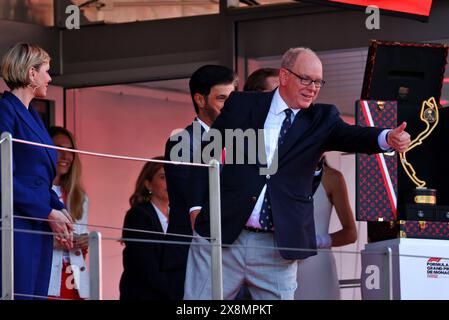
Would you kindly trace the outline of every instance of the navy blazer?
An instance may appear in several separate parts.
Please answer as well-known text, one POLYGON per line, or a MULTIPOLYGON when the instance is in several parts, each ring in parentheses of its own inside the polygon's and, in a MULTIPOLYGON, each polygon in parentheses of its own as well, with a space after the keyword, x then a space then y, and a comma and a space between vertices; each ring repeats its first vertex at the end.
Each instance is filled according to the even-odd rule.
MULTIPOLYGON (((276 173, 269 175, 261 175, 259 169, 263 166, 258 162, 252 165, 248 160, 248 145, 244 147, 245 164, 225 164, 221 172, 221 192, 222 240, 224 244, 232 244, 237 238, 247 222, 264 185, 267 184, 267 191, 270 196, 275 231, 274 236, 278 247, 313 249, 309 251, 301 251, 279 250, 284 259, 302 259, 315 254, 316 245, 313 212, 313 195, 312 190, 315 168, 323 152, 333 150, 348 152, 373 153, 382 151, 378 145, 378 136, 382 130, 377 128, 371 128, 349 125, 342 120, 335 106, 326 104, 313 104, 309 108, 300 110, 285 137, 284 143, 278 149, 278 168, 276 173)), ((233 92, 227 100, 224 107, 212 127, 220 131, 223 138, 225 129, 263 129, 270 107, 274 92, 269 93, 233 92)), ((204 237, 209 237, 209 205, 208 200, 200 204, 203 208, 196 221, 195 230, 204 237)), ((202 185, 203 199, 207 199, 207 185, 198 183, 197 190, 202 185)), ((264 141, 257 141, 257 146, 265 154, 264 141)))
MULTIPOLYGON (((197 171, 206 168, 196 168, 191 166, 164 164, 165 174, 170 206, 170 218, 167 233, 179 234, 192 236, 192 231, 189 211, 192 206, 192 196, 196 193, 192 186, 193 177, 197 171)), ((173 241, 179 241, 186 242, 186 245, 178 244, 165 244, 163 254, 163 266, 164 270, 171 270, 180 273, 172 276, 178 278, 178 285, 174 290, 178 299, 182 299, 184 291, 184 282, 189 246, 192 238, 186 237, 167 236, 166 240, 173 241)), ((178 156, 185 156, 189 162, 193 162, 193 155, 195 151, 201 152, 201 136, 194 137, 193 131, 193 125, 196 124, 199 129, 199 135, 203 134, 204 130, 198 121, 194 120, 193 123, 186 127, 182 132, 167 140, 165 148, 165 160, 173 160, 170 155, 176 146, 180 141, 188 136, 188 154, 184 155, 181 152, 178 156)))
MULTIPOLYGON (((124 269, 120 281, 120 300, 161 300, 170 299, 172 294, 172 289, 171 280, 166 273, 161 270, 161 265, 162 243, 149 243, 130 241, 125 240, 125 248, 123 251, 123 263, 124 269)), ((149 201, 132 207, 127 211, 124 221, 124 228, 150 231, 163 232, 163 230, 156 212, 153 206, 149 201)), ((122 237, 127 239, 162 240, 164 235, 123 230, 122 237)))
MULTIPOLYGON (((18 143, 13 143, 13 205, 14 215, 24 216, 47 219, 52 209, 60 209, 65 208, 52 188, 52 183, 56 173, 57 152, 55 150, 18 143)), ((15 280, 15 292, 34 295, 47 295, 53 246, 53 237, 20 232, 14 232, 15 280)), ((19 99, 13 93, 5 92, 0 102, 0 132, 10 132, 13 138, 54 145, 38 114, 31 105, 28 110, 19 99)), ((27 220, 15 218, 13 228, 38 231, 51 231, 47 222, 27 220)))

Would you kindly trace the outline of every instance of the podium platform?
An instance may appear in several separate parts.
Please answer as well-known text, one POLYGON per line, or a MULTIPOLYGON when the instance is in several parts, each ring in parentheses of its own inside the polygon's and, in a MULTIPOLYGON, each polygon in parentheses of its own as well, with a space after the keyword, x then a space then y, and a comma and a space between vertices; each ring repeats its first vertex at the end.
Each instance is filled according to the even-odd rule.
POLYGON ((369 300, 392 299, 399 300, 432 300, 449 299, 449 241, 445 240, 399 238, 367 244, 361 254, 362 269, 361 282, 362 300, 369 300))

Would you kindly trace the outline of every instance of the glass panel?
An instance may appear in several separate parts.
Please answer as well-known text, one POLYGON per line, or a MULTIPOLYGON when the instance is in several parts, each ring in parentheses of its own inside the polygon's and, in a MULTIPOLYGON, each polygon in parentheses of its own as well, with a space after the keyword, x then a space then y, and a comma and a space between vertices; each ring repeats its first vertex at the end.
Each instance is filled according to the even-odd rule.
MULTIPOLYGON (((317 53, 323 63, 324 78, 326 82, 325 86, 321 89, 317 102, 332 103, 337 105, 341 113, 345 115, 353 116, 355 112, 354 105, 354 101, 360 98, 360 94, 362 89, 364 72, 366 63, 367 53, 367 48, 350 49, 326 51, 317 53)), ((281 55, 280 56, 264 57, 248 60, 248 75, 252 72, 259 68, 267 67, 274 68, 279 68, 281 59, 281 55)), ((449 68, 446 66, 445 76, 442 88, 442 93, 440 103, 443 107, 449 107, 449 68)), ((449 44, 449 39, 434 41, 422 41, 427 42, 449 44)), ((242 86, 244 81, 240 81, 242 86)))
POLYGON ((54 26, 53 4, 53 0, 0 0, 0 19, 5 20, 9 20, 37 24, 47 26, 54 26))
MULTIPOLYGON (((362 89, 363 79, 366 62, 367 52, 367 48, 358 48, 354 49, 337 50, 317 52, 323 64, 324 79, 326 83, 320 92, 317 102, 336 104, 342 114, 350 116, 354 116, 354 101, 360 98, 360 94, 362 89)), ((265 57, 248 60, 248 75, 257 69, 266 67, 273 68, 280 68, 281 56, 274 56, 272 57, 265 57)))
POLYGON ((248 6, 267 5, 281 4, 288 3, 292 3, 297 2, 299 1, 291 0, 240 0, 240 2, 239 6, 241 7, 248 6))
MULTIPOLYGON (((446 67, 445 74, 443 82, 442 91, 440 102, 440 104, 444 107, 449 107, 449 68, 447 65, 446 67)), ((437 43, 441 43, 449 45, 449 40, 445 39, 447 40, 437 41, 437 43)))
MULTIPOLYGON (((138 1, 134 0, 103 0, 93 1, 77 0, 72 2, 81 7, 82 12, 88 21, 92 22, 121 23, 171 18, 202 15, 215 14, 219 14, 219 0, 142 0, 138 1)), ((296 2, 293 0, 241 0, 235 2, 238 7, 243 7, 296 2)))
POLYGON ((298 2, 299 1, 291 0, 257 0, 257 2, 261 5, 277 4, 288 3, 298 2))
POLYGON ((122 23, 171 18, 212 14, 217 14, 219 11, 219 0, 143 0, 139 1, 133 0, 110 0, 92 1, 78 0, 73 2, 79 6, 87 20, 91 22, 122 23))
MULTIPOLYGON (((72 3, 80 7, 82 15, 90 22, 121 23, 152 20, 161 19, 200 15, 215 14, 219 14, 219 0, 108 0, 73 0, 72 3)), ((0 0, 0 19, 32 23, 47 26, 54 26, 54 9, 53 0, 0 0)), ((269 5, 296 2, 293 0, 235 0, 237 6, 242 8, 252 6, 269 5)))

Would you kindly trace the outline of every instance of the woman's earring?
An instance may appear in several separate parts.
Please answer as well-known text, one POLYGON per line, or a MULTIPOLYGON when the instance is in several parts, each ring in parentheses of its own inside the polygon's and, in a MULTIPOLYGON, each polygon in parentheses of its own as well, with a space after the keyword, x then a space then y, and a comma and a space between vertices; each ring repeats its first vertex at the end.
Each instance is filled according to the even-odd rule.
POLYGON ((28 84, 28 88, 29 86, 33 91, 33 95, 35 92, 38 87, 39 86, 33 86, 32 84, 28 84))
POLYGON ((152 190, 148 189, 148 193, 150 197, 152 194, 152 190))

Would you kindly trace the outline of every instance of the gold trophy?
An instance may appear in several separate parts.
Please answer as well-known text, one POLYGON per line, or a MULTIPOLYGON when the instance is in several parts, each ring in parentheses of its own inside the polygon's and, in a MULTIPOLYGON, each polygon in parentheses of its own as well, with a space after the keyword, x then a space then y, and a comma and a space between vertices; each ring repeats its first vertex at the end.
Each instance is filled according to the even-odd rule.
POLYGON ((412 165, 407 161, 406 154, 408 152, 414 148, 422 144, 424 139, 426 139, 436 127, 439 121, 439 117, 438 106, 433 96, 427 100, 423 101, 420 114, 420 119, 426 124, 426 128, 412 141, 409 147, 405 152, 399 153, 400 158, 400 162, 406 173, 416 186, 413 196, 414 202, 416 204, 421 204, 436 205, 436 190, 426 188, 426 182, 418 178, 412 165))

